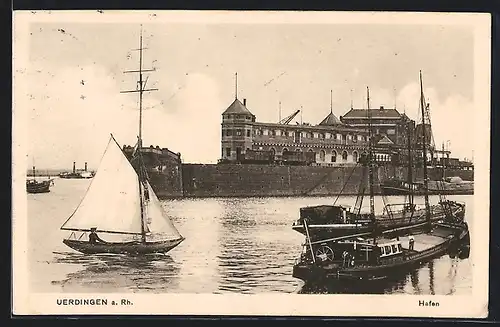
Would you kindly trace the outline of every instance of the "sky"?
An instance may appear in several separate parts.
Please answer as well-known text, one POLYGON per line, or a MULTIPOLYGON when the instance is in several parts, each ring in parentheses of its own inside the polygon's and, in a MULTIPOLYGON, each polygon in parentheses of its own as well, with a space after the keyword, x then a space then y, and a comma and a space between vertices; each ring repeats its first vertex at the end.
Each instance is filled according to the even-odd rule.
MULTIPOLYGON (((282 118, 302 107, 302 121, 318 124, 330 111, 330 89, 333 94, 333 112, 338 116, 345 114, 352 104, 357 108, 366 108, 366 86, 370 88, 370 107, 393 107, 418 120, 419 84, 419 70, 422 70, 425 96, 430 105, 435 143, 447 142, 453 157, 472 159, 474 142, 471 138, 470 118, 474 113, 474 38, 473 29, 458 25, 280 24, 224 24, 222 23, 144 23, 144 68, 157 68, 148 75, 147 87, 159 90, 144 94, 143 131, 143 144, 164 147, 181 154, 183 162, 200 163, 215 163, 220 158, 221 114, 235 98, 235 72, 238 73, 238 99, 247 98, 247 106, 259 122, 275 122, 279 121, 279 101, 282 109, 282 118)), ((120 144, 134 145, 138 131, 138 95, 119 92, 136 88, 137 75, 122 72, 138 68, 138 49, 140 25, 133 23, 38 22, 29 24, 29 65, 25 71, 28 106, 28 165, 35 161, 37 168, 71 168, 74 160, 80 168, 86 160, 91 168, 96 168, 112 132, 120 144)), ((299 114, 292 123, 301 119, 299 114)))

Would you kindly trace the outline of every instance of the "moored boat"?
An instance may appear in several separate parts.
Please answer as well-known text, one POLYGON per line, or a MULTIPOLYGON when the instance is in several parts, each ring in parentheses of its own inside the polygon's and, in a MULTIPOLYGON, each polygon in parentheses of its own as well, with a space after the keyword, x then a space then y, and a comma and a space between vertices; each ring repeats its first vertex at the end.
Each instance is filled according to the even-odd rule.
POLYGON ((462 259, 468 257, 470 244, 468 227, 465 222, 459 224, 443 222, 435 225, 432 230, 425 233, 413 235, 407 238, 408 242, 403 243, 402 237, 398 239, 376 238, 354 238, 343 240, 333 240, 306 244, 299 260, 293 267, 293 277, 309 282, 320 282, 327 279, 342 280, 363 280, 368 281, 385 279, 396 273, 402 273, 412 269, 415 265, 419 265, 443 254, 457 255, 462 259), (422 249, 417 249, 415 245, 423 245, 422 249), (419 244, 419 238, 423 240, 419 244), (434 244, 429 245, 431 240, 434 244))
MULTIPOLYGON (((470 239, 468 226, 465 220, 465 204, 459 204, 440 196, 440 202, 442 218, 433 222, 436 215, 432 213, 428 192, 424 192, 425 207, 422 216, 424 220, 406 227, 381 228, 375 216, 373 197, 373 177, 370 169, 370 213, 364 217, 371 219, 372 229, 364 233, 348 233, 344 235, 327 238, 313 239, 308 224, 308 219, 303 219, 302 223, 306 234, 306 241, 303 245, 303 252, 293 268, 293 276, 310 283, 320 282, 326 279, 342 280, 369 281, 384 279, 392 275, 409 270, 417 264, 421 264, 446 253, 463 258, 469 257, 470 247, 470 239), (402 237, 408 237, 408 246, 403 245, 402 237), (416 244, 423 244, 423 248, 415 248, 416 244), (422 242, 416 238, 427 239, 422 242), (454 213, 453 208, 457 208, 458 212, 454 213)), ((426 133, 422 132, 422 144, 424 171, 424 190, 428 190, 426 140, 426 133)), ((420 102, 423 123, 425 124, 425 102, 423 94, 422 79, 420 72, 420 81, 421 91, 420 102)), ((371 169, 372 155, 369 145, 368 156, 368 164, 371 169)), ((348 214, 343 210, 340 215, 346 222, 348 214)), ((354 218, 360 217, 358 213, 354 218)))
MULTIPOLYGON (((457 201, 452 201, 445 199, 443 194, 439 193, 441 199, 438 203, 427 208, 418 208, 415 203, 414 197, 419 189, 413 183, 413 161, 412 140, 410 124, 408 124, 407 132, 408 156, 408 172, 407 181, 403 184, 407 186, 407 192, 401 192, 407 196, 402 204, 390 203, 386 195, 382 193, 382 197, 384 204, 384 211, 378 215, 374 211, 374 167, 372 142, 368 142, 368 152, 362 155, 358 163, 364 166, 364 177, 360 182, 358 194, 352 211, 349 206, 341 205, 327 205, 311 206, 300 208, 300 217, 292 224, 292 229, 309 237, 313 240, 333 237, 364 234, 369 233, 376 229, 380 231, 389 230, 396 230, 403 234, 418 230, 421 223, 427 221, 427 212, 431 223, 437 223, 446 218, 463 220, 465 213, 465 204, 457 201), (370 202, 370 213, 360 212, 364 199, 367 182, 369 186, 370 202)), ((367 87, 369 135, 370 140, 372 139, 371 114, 369 99, 369 91, 367 87)), ((425 174, 422 189, 429 190, 429 182, 425 174)), ((383 183, 379 182, 379 186, 383 188, 383 183)), ((421 194, 429 195, 428 191, 421 194)), ((425 204, 428 205, 428 197, 425 204)))

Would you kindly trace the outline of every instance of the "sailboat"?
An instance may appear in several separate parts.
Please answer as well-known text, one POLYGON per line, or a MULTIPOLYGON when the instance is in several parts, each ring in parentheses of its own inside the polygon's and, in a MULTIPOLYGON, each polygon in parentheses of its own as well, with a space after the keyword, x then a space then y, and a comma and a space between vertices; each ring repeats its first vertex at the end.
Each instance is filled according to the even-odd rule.
MULTIPOLYGON (((61 230, 71 231, 70 236, 63 240, 64 244, 73 249, 86 254, 110 253, 115 254, 151 254, 166 253, 177 246, 185 239, 179 232, 164 211, 150 183, 140 150, 136 152, 135 157, 130 162, 111 133, 109 140, 98 168, 81 202, 70 217, 61 225, 61 230), (131 162, 137 163, 135 169, 131 162)), ((139 106, 139 132, 137 148, 142 149, 142 93, 153 89, 146 90, 143 78, 143 71, 151 71, 142 69, 142 28, 141 26, 140 47, 140 57, 139 72, 138 90, 121 92, 126 93, 138 92, 140 97, 139 106)))
POLYGON ((26 181, 26 189, 27 193, 46 193, 50 192, 50 188, 53 184, 53 179, 50 178, 50 177, 46 180, 37 180, 36 177, 36 170, 34 165, 33 164, 32 171, 32 178, 27 178, 26 181))
MULTIPOLYGON (((425 205, 425 227, 420 234, 407 234, 403 237, 390 238, 390 230, 373 229, 373 232, 363 237, 356 235, 345 236, 314 241, 307 235, 306 243, 303 244, 303 252, 293 268, 293 276, 308 282, 317 282, 325 279, 365 281, 371 281, 389 278, 391 275, 407 271, 416 265, 421 264, 449 252, 451 257, 457 255, 461 258, 467 258, 470 252, 470 239, 468 226, 463 218, 447 214, 445 219, 434 224, 431 219, 432 211, 429 202, 429 196, 426 191, 424 195, 425 205), (402 242, 407 236, 408 246, 402 242), (423 236, 422 243, 419 239, 423 236), (419 247, 414 247, 417 242, 419 247)), ((426 140, 425 130, 423 130, 422 141, 424 170, 424 184, 428 182, 426 140)), ((422 119, 425 124, 424 101, 421 72, 420 74, 422 119)), ((370 216, 372 223, 376 225, 373 201, 370 201, 370 216)), ((370 145, 368 155, 369 167, 372 168, 372 152, 370 145)), ((373 176, 372 169, 370 169, 370 196, 372 194, 373 176)), ((441 199, 440 204, 445 212, 449 201, 441 199)))
MULTIPOLYGON (((421 229, 426 226, 426 209, 417 207, 414 201, 415 190, 410 189, 403 204, 390 203, 386 195, 381 195, 384 205, 383 212, 379 214, 362 212, 361 208, 364 200, 367 178, 369 186, 370 202, 370 208, 374 207, 374 164, 371 156, 372 150, 372 135, 370 101, 369 89, 367 87, 367 115, 369 136, 368 153, 363 154, 360 160, 364 170, 364 177, 360 182, 359 191, 352 211, 350 206, 342 205, 317 205, 300 208, 300 217, 292 224, 292 229, 314 240, 319 240, 335 237, 366 236, 372 233, 375 229, 393 234, 402 234, 421 229)), ((465 212, 465 204, 447 200, 442 197, 443 201, 430 207, 430 220, 434 223, 450 217, 456 217, 456 219, 463 219, 465 212)), ((409 153, 408 168, 408 179, 412 181, 412 157, 410 145, 410 134, 408 134, 408 149, 409 153)), ((424 186, 428 189, 427 184, 424 186)))

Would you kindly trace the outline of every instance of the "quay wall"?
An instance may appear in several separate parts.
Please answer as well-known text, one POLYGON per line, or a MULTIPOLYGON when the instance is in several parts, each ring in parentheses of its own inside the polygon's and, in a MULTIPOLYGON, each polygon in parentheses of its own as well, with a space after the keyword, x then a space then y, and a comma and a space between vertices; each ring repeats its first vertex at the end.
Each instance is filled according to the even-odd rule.
MULTIPOLYGON (((282 196, 335 195, 342 191, 346 195, 356 195, 364 172, 362 167, 329 167, 307 166, 292 166, 237 164, 182 164, 168 167, 161 172, 150 173, 153 186, 160 198, 179 197, 229 197, 266 196, 282 196)), ((376 168, 375 175, 375 180, 382 180, 394 176, 405 178, 407 169, 403 167, 386 166, 376 168)), ((465 180, 473 181, 473 171, 461 170, 446 170, 446 176, 458 176, 465 180)), ((430 168, 429 173, 430 179, 441 179, 442 173, 441 169, 430 168)), ((416 180, 421 180, 423 175, 423 169, 419 168, 414 173, 416 180)))

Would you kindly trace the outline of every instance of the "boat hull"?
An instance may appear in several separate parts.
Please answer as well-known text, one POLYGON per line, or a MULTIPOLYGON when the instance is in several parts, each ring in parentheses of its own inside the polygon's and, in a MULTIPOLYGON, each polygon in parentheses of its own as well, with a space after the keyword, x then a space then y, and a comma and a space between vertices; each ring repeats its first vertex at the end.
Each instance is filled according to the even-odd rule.
MULTIPOLYGON (((309 238, 313 241, 321 239, 350 236, 372 232, 374 228, 374 223, 362 223, 346 224, 340 223, 322 224, 308 223, 309 238)), ((411 218, 407 217, 393 218, 391 219, 383 218, 379 220, 377 226, 380 232, 395 236, 422 230, 422 225, 426 222, 425 215, 419 215, 411 218)), ((465 207, 459 204, 454 204, 455 208, 451 209, 454 216, 463 221, 465 214, 465 207)), ((308 237, 303 221, 297 221, 292 225, 292 229, 308 237)), ((442 212, 432 214, 430 219, 432 224, 438 223, 446 218, 446 212, 442 212)))
MULTIPOLYGON (((349 236, 373 232, 374 224, 357 225, 352 224, 327 224, 325 225, 308 225, 309 233, 311 240, 349 236)), ((395 229, 400 229, 402 234, 417 231, 422 229, 422 224, 426 221, 420 220, 409 221, 408 218, 405 222, 399 223, 395 223, 383 226, 379 226, 381 232, 384 232, 395 229)), ((303 224, 292 225, 292 229, 306 236, 308 235, 303 224)), ((437 222, 443 219, 445 215, 440 215, 431 218, 432 223, 437 222)), ((397 235, 396 231, 394 235, 397 235)))
POLYGON ((328 280, 357 281, 369 281, 386 279, 398 274, 406 273, 415 267, 448 253, 453 253, 463 259, 468 256, 470 249, 470 243, 468 225, 464 223, 462 224, 438 224, 436 228, 451 231, 449 237, 444 238, 442 242, 428 249, 419 252, 411 250, 406 251, 404 257, 399 258, 400 260, 391 261, 375 265, 363 265, 346 268, 336 263, 322 264, 301 261, 294 265, 292 276, 308 283, 320 283, 328 280))
POLYGON ((50 192, 50 182, 39 182, 41 183, 31 184, 27 184, 26 187, 27 193, 46 193, 50 192))
MULTIPOLYGON (((474 195, 474 187, 469 187, 467 188, 448 188, 443 190, 428 188, 427 194, 432 195, 446 194, 447 195, 474 195)), ((401 196, 410 194, 409 188, 394 186, 381 185, 381 193, 388 196, 401 196)), ((417 196, 426 194, 426 192, 422 189, 412 191, 412 194, 417 196)))
POLYGON ((94 244, 84 241, 65 239, 62 242, 69 247, 84 254, 128 254, 133 255, 166 253, 168 252, 180 244, 185 239, 180 237, 180 239, 151 242, 145 242, 147 243, 139 242, 115 243, 100 243, 94 244))

